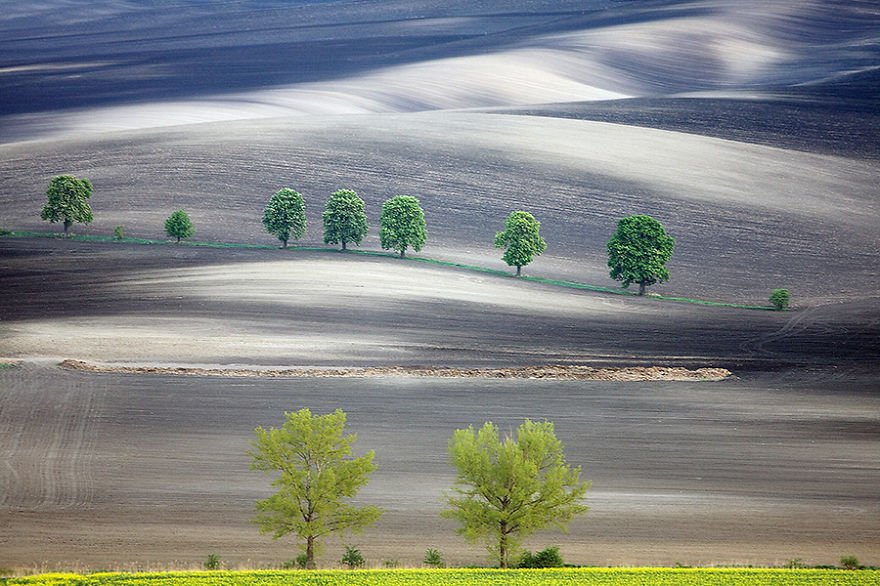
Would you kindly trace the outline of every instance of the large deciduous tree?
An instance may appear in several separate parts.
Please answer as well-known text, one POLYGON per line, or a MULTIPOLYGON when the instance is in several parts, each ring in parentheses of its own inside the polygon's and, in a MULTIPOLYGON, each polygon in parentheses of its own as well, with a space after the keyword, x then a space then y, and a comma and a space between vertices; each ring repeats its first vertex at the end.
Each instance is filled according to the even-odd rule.
POLYGON ((611 270, 610 275, 613 279, 621 281, 625 289, 632 283, 638 283, 640 287, 639 295, 644 295, 647 286, 669 280, 669 272, 665 265, 671 258, 674 248, 674 239, 667 234, 659 221, 647 215, 634 215, 619 220, 616 230, 607 244, 608 264, 611 270))
POLYGON ((262 222, 267 231, 277 237, 283 244, 283 248, 287 248, 288 240, 292 238, 295 240, 301 237, 305 233, 307 226, 303 196, 293 189, 285 187, 276 192, 270 199, 264 211, 262 222))
POLYGON ((93 218, 92 211, 88 201, 92 194, 93 187, 89 180, 70 175, 61 175, 53 178, 48 185, 47 194, 47 203, 41 210, 41 219, 54 223, 59 221, 63 222, 64 234, 68 235, 70 226, 75 222, 89 224, 93 218))
POLYGON ((186 212, 182 208, 172 213, 165 221, 165 229, 166 233, 169 237, 176 238, 178 243, 184 238, 188 238, 192 236, 195 231, 193 223, 186 212))
POLYGON ((472 427, 456 430, 449 442, 449 451, 452 463, 457 471, 456 487, 447 499, 451 508, 443 511, 441 516, 458 521, 461 525, 459 532, 469 541, 486 539, 490 553, 503 569, 508 567, 510 559, 526 536, 551 524, 564 531, 573 516, 586 512, 588 508, 582 502, 590 483, 580 480, 580 468, 572 468, 566 463, 562 443, 555 437, 553 423, 526 420, 517 430, 516 438, 508 436, 502 439, 495 425, 488 421, 477 433, 472 427))
POLYGON ((281 428, 255 428, 256 439, 250 452, 252 468, 278 474, 271 484, 278 492, 256 503, 258 514, 254 520, 259 526, 262 533, 271 533, 275 540, 292 532, 302 540, 302 548, 306 556, 306 568, 313 569, 321 538, 331 533, 349 530, 357 531, 377 520, 382 512, 375 506, 356 506, 348 502, 369 481, 369 476, 376 468, 373 463, 374 453, 370 451, 358 458, 351 458, 352 445, 356 440, 356 434, 343 435, 347 415, 339 409, 330 414, 313 416, 309 408, 293 413, 285 413, 286 420, 281 428))
POLYGON ((348 243, 354 243, 359 245, 367 233, 368 227, 366 218, 364 201, 359 197, 355 191, 347 189, 341 189, 334 192, 328 200, 322 216, 324 227, 324 244, 340 244, 345 251, 348 243))
POLYGON ((383 249, 397 250, 402 259, 408 247, 412 247, 416 252, 420 251, 426 241, 427 236, 424 212, 418 199, 412 196, 404 195, 399 195, 384 201, 380 222, 380 242, 383 249))
POLYGON ((502 258, 510 266, 516 266, 516 276, 520 276, 522 267, 530 263, 536 255, 543 253, 546 248, 546 242, 540 235, 540 224, 530 213, 523 211, 513 211, 506 220, 505 230, 496 234, 495 243, 496 248, 506 248, 502 258))

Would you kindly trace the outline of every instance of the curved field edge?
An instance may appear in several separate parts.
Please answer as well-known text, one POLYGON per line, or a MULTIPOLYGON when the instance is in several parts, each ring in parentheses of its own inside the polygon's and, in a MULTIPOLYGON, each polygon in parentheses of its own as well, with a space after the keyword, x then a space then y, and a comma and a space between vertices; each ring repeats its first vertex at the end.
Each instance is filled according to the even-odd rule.
MULTIPOLYGON (((323 247, 303 247, 291 245, 283 251, 296 252, 333 252, 356 255, 389 258, 399 261, 416 262, 516 279, 529 282, 572 289, 584 290, 606 294, 639 297, 637 293, 621 288, 613 288, 572 281, 525 275, 516 278, 508 271, 418 256, 400 258, 398 254, 378 251, 349 249, 344 251, 338 249, 323 247)), ((267 250, 279 250, 279 246, 226 242, 200 241, 181 241, 134 238, 127 237, 120 239, 111 236, 89 235, 71 235, 66 238, 73 241, 121 244, 156 245, 169 245, 224 249, 229 248, 267 250)), ((740 304, 683 297, 673 297, 650 293, 640 298, 655 300, 727 308, 764 311, 777 311, 773 306, 740 304)), ((64 238, 63 233, 22 231, 2 233, 0 237, 25 239, 30 238, 64 238)))
POLYGON ((818 585, 860 586, 880 583, 880 570, 847 571, 843 570, 731 569, 627 568, 568 568, 537 570, 461 569, 343 570, 291 571, 217 571, 156 573, 48 574, 0 580, 0 584, 54 586, 150 585, 157 586, 294 585, 312 586, 331 584, 350 586, 386 585, 390 586, 423 584, 428 585, 509 584, 517 586, 553 586, 565 584, 602 585, 636 585, 653 584, 666 586, 698 584, 712 586, 743 585, 775 585, 779 586, 818 585))

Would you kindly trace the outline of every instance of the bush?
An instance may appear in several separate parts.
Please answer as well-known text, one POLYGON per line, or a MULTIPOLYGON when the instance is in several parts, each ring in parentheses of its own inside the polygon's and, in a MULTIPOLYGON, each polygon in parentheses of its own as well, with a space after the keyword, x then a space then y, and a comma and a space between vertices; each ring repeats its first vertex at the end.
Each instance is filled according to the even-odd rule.
POLYGON ((114 237, 115 239, 120 240, 124 239, 124 227, 121 225, 119 225, 115 227, 114 232, 114 237))
POLYGON ((441 568, 445 566, 445 563, 441 554, 437 549, 430 548, 426 550, 425 556, 423 561, 424 565, 436 568, 441 568))
POLYGON ((801 558, 795 558, 787 561, 785 567, 789 569, 802 569, 805 567, 803 562, 801 558))
POLYGON ((13 235, 14 233, 10 230, 0 228, 0 236, 2 236, 13 235))
POLYGON ((839 562, 842 568, 849 570, 856 570, 860 568, 860 563, 857 557, 853 555, 848 555, 840 558, 839 562))
POLYGON ((788 308, 790 301, 790 291, 787 289, 776 289, 770 294, 769 300, 775 309, 780 311, 788 308))
POLYGON ((353 569, 362 568, 365 564, 365 560, 360 551, 356 546, 350 545, 346 545, 346 550, 341 560, 343 564, 347 565, 349 569, 353 569))
POLYGON ((517 567, 522 568, 552 568, 565 566, 558 547, 550 547, 534 554, 526 550, 522 555, 517 567))
POLYGON ((304 552, 295 558, 282 562, 281 567, 283 569, 305 569, 307 561, 307 556, 304 552))
POLYGON ((206 562, 205 560, 204 565, 205 570, 220 570, 222 563, 220 557, 216 553, 212 553, 207 556, 206 562))
POLYGON ((396 559, 386 559, 388 560, 383 560, 383 567, 389 569, 395 569, 399 567, 399 561, 396 559))

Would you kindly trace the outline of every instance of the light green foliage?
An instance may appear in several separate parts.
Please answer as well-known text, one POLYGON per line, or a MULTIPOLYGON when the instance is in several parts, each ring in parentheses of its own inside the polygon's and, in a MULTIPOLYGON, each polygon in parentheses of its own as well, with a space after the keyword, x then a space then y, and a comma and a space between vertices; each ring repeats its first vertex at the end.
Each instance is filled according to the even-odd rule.
POLYGON ((441 513, 444 517, 458 521, 462 527, 458 531, 469 541, 484 539, 492 556, 502 568, 509 567, 510 557, 526 536, 551 524, 564 532, 568 522, 576 515, 586 512, 588 508, 581 504, 590 482, 580 480, 580 468, 571 468, 565 461, 562 443, 556 438, 552 422, 526 421, 518 428, 516 437, 500 438, 496 426, 489 421, 476 433, 472 426, 455 431, 449 442, 449 451, 452 463, 457 471, 456 487, 447 499, 450 508, 441 513))
POLYGON ((346 550, 341 559, 342 563, 352 570, 364 567, 365 563, 365 559, 359 549, 353 545, 345 545, 346 550))
POLYGON ((384 202, 380 222, 380 241, 383 249, 389 249, 398 251, 401 258, 405 256, 406 248, 411 247, 417 252, 421 250, 427 239, 425 216, 418 199, 412 196, 404 195, 398 195, 384 202))
POLYGON ((348 243, 360 244, 368 231, 364 202, 353 190, 341 189, 333 193, 328 200, 322 216, 324 227, 324 244, 340 244, 345 251, 348 243))
POLYGON ((784 310, 789 307, 790 299, 790 291, 787 289, 774 289, 769 298, 770 302, 776 310, 784 310))
POLYGON ((534 256, 542 254, 546 249, 546 242, 540 235, 540 224, 530 213, 523 211, 514 211, 507 218, 505 224, 505 230, 496 234, 494 247, 506 249, 502 258, 510 266, 515 266, 517 270, 516 275, 520 276, 522 267, 529 264, 533 260, 534 256))
POLYGON ((188 215, 184 210, 180 209, 172 213, 165 221, 165 229, 166 233, 169 237, 176 238, 178 243, 184 238, 190 238, 195 232, 194 226, 188 215))
POLYGON ((256 439, 249 454, 252 459, 251 468, 279 474, 271 484, 278 491, 268 498, 257 502, 256 506, 258 513, 254 521, 259 525, 262 533, 271 533, 275 539, 291 533, 302 539, 307 569, 313 569, 321 538, 333 532, 356 531, 374 522, 382 513, 374 506, 357 507, 345 501, 354 497, 359 489, 368 483, 369 476, 376 468, 373 463, 374 453, 370 451, 360 458, 351 458, 352 444, 357 440, 354 434, 344 435, 346 416, 340 409, 328 415, 313 416, 308 408, 294 413, 285 413, 286 421, 281 428, 255 428, 256 439))
POLYGON ((437 568, 441 568, 445 566, 445 563, 443 559, 442 555, 438 549, 430 548, 426 550, 425 556, 423 561, 424 565, 431 567, 437 568))
POLYGON ((216 553, 212 553, 207 556, 206 562, 205 560, 204 565, 205 570, 218 570, 221 568, 222 564, 220 557, 216 553))
POLYGON ((123 574, 117 573, 82 575, 45 575, 11 579, 7 585, 74 586, 276 586, 282 585, 319 586, 330 584, 338 586, 464 586, 468 585, 523 586, 641 586, 649 585, 684 586, 874 586, 880 582, 880 571, 847 572, 840 570, 692 569, 649 568, 561 568, 532 570, 462 569, 440 570, 432 569, 359 570, 354 572, 345 570, 302 572, 298 571, 188 572, 123 574))
POLYGON ((857 557, 852 555, 847 555, 841 557, 839 561, 841 567, 847 570, 855 570, 860 567, 860 563, 857 557))
POLYGON ((86 179, 81 179, 72 175, 55 176, 50 182, 47 191, 47 202, 41 211, 41 219, 54 223, 59 221, 63 222, 65 235, 67 235, 70 227, 73 222, 88 224, 94 218, 88 201, 92 194, 92 184, 86 179))
POLYGON ((648 215, 634 215, 622 219, 618 222, 616 230, 607 244, 608 258, 608 265, 611 269, 610 275, 613 279, 621 281, 624 288, 628 288, 631 283, 638 283, 640 287, 639 295, 644 295, 646 287, 669 279, 669 272, 665 265, 671 258, 674 248, 674 239, 667 235, 661 223, 648 215))
POLYGON ((124 239, 124 227, 121 225, 119 225, 115 227, 114 232, 114 237, 116 240, 120 240, 124 239))
POLYGON ((307 227, 307 223, 303 198, 301 194, 291 188, 282 188, 271 197, 264 211, 262 222, 267 231, 283 242, 283 248, 287 248, 288 240, 292 238, 296 240, 303 236, 307 227))

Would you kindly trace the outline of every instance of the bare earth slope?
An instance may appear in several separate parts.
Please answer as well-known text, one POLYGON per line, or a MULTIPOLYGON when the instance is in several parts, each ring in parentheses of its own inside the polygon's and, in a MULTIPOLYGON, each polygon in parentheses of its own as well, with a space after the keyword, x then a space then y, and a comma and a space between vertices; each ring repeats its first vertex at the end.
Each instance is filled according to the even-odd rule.
MULTIPOLYGON (((525 418, 554 420, 570 460, 593 482, 587 516, 573 524, 571 535, 539 534, 528 546, 560 544, 567 562, 593 564, 835 562, 844 553, 880 565, 880 402, 880 314, 877 65, 880 60, 880 9, 871 1, 768 3, 755 0, 546 1, 403 1, 88 2, 8 2, 0 16, 0 229, 46 230, 39 214, 51 176, 70 172, 93 180, 95 221, 74 231, 105 236, 122 224, 127 236, 161 239, 163 219, 178 207, 191 213, 200 240, 271 244, 259 221, 267 199, 283 185, 304 193, 310 225, 302 244, 320 247, 322 205, 331 191, 348 186, 364 196, 372 229, 362 248, 378 250, 376 223, 383 200, 402 192, 420 197, 429 225, 425 257, 505 270, 492 241, 510 210, 528 209, 540 220, 548 251, 524 269, 527 274, 610 286, 604 247, 620 216, 651 213, 677 238, 669 282, 652 288, 663 294, 761 305, 776 286, 793 290, 794 311, 784 313, 717 308, 580 291, 425 263, 336 252, 92 243, 46 238, 0 239, 0 567, 194 565, 214 551, 233 564, 272 565, 296 555, 291 542, 274 543, 249 524, 254 501, 268 493, 268 480, 247 469, 246 451, 255 425, 278 425, 283 410, 344 408, 362 449, 375 449, 380 468, 362 498, 386 508, 384 520, 356 541, 369 559, 419 564, 427 547, 439 547, 451 563, 479 563, 483 550, 464 544, 437 514, 452 477, 444 449, 453 429, 491 419, 507 430, 525 418), (395 368, 518 369, 545 365, 727 367, 736 375, 719 382, 658 382, 401 377, 395 368), (391 376, 349 378, 178 376, 68 371, 56 366, 64 358, 131 367, 233 369, 368 368, 391 376)), ((335 542, 322 563, 340 558, 335 542)))

